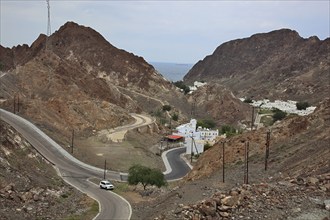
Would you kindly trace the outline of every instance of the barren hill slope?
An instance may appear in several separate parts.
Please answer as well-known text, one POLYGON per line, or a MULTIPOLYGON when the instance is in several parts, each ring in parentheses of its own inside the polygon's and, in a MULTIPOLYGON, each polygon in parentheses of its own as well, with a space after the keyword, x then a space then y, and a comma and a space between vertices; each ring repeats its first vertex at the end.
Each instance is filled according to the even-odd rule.
POLYGON ((267 172, 264 167, 266 135, 267 129, 263 128, 255 131, 250 131, 227 139, 225 145, 225 180, 223 184, 223 169, 222 162, 223 158, 221 141, 202 154, 198 159, 192 171, 174 188, 158 197, 156 201, 146 202, 136 207, 134 212, 137 217, 151 219, 155 218, 162 219, 274 219, 288 219, 292 220, 307 219, 326 219, 329 214, 330 179, 330 166, 329 162, 330 154, 330 99, 325 99, 310 116, 293 116, 271 126, 270 151, 267 172), (248 178, 249 184, 243 184, 244 176, 244 145, 249 140, 249 163, 248 178))
POLYGON ((328 96, 330 89, 329 81, 330 79, 330 37, 324 40, 320 40, 316 37, 311 37, 307 39, 301 38, 297 32, 287 29, 282 29, 267 33, 257 34, 247 38, 230 41, 221 45, 215 50, 213 54, 206 57, 194 65, 184 78, 185 82, 190 83, 202 80, 208 82, 215 81, 225 86, 235 94, 240 97, 255 97, 258 99, 268 98, 273 99, 307 100, 315 104, 328 96))
MULTIPOLYGON (((250 157, 259 158, 262 164, 265 150, 266 138, 266 134, 269 128, 271 130, 270 149, 270 166, 273 173, 281 172, 282 174, 296 177, 300 175, 305 176, 315 175, 330 172, 330 166, 329 162, 330 154, 330 99, 327 99, 319 104, 315 112, 307 116, 292 116, 282 121, 276 123, 272 126, 268 128, 265 127, 255 131, 249 131, 231 138, 227 140, 225 153, 226 157, 226 163, 241 163, 244 159, 244 142, 249 141, 250 151, 250 157)), ((222 145, 220 141, 201 156, 193 170, 189 175, 187 179, 198 179, 202 177, 211 175, 222 166, 222 145)))
POLYGON ((146 112, 161 106, 173 97, 179 97, 184 98, 171 83, 166 80, 150 65, 142 58, 115 47, 108 42, 98 33, 92 29, 69 21, 49 37, 41 35, 30 47, 26 45, 9 48, 0 47, 0 61, 2 69, 1 88, 2 107, 12 110, 14 101, 20 102, 20 114, 24 115, 48 129, 60 133, 64 133, 69 136, 73 128, 79 132, 87 132, 126 124, 133 119, 129 116, 130 112, 146 112))
POLYGON ((237 125, 241 122, 251 121, 251 106, 241 101, 230 91, 223 86, 215 83, 210 83, 200 87, 199 87, 197 91, 193 92, 188 101, 195 107, 194 111, 194 115, 198 118, 208 117, 216 121, 218 125, 225 125, 223 124, 233 125, 236 127, 241 127, 237 125))

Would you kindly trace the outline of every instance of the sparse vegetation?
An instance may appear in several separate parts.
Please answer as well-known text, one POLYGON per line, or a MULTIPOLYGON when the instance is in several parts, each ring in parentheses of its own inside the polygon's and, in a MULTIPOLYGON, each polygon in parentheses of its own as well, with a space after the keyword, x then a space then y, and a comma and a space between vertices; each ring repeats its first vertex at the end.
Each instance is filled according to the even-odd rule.
POLYGON ((133 165, 133 166, 129 168, 128 181, 129 185, 138 185, 140 182, 143 186, 144 190, 146 189, 147 185, 155 185, 160 188, 161 186, 165 186, 167 183, 164 177, 164 175, 161 171, 157 169, 153 169, 140 165, 133 165))
POLYGON ((175 114, 172 114, 171 118, 173 119, 171 120, 178 121, 179 116, 177 115, 179 114, 173 113, 175 114))
POLYGON ((171 111, 172 107, 169 105, 164 105, 162 108, 163 111, 171 111))
POLYGON ((287 113, 279 109, 275 108, 273 110, 274 114, 273 115, 273 122, 274 122, 284 119, 286 117, 287 113))
POLYGON ((260 122, 266 127, 271 126, 273 123, 274 122, 272 116, 268 115, 264 115, 266 116, 262 116, 260 122))
POLYGON ((177 87, 183 90, 184 94, 186 94, 190 92, 190 90, 189 86, 186 85, 182 82, 184 81, 179 81, 172 83, 177 87))
POLYGON ((222 134, 226 134, 227 138, 228 137, 232 136, 236 134, 236 129, 233 127, 229 125, 223 125, 221 128, 221 129, 220 133, 222 134))
POLYGON ((247 103, 252 103, 254 101, 250 98, 247 98, 242 102, 247 103))
POLYGON ((211 145, 207 142, 208 143, 204 144, 204 151, 206 151, 212 147, 212 145, 211 145))
POLYGON ((214 120, 212 119, 201 119, 203 120, 198 120, 197 123, 197 127, 202 126, 200 127, 212 129, 215 128, 216 124, 214 120))
POLYGON ((309 103, 305 101, 306 102, 297 102, 296 104, 297 110, 306 110, 309 106, 310 108, 310 104, 309 103))
POLYGON ((260 108, 258 113, 261 114, 272 114, 273 113, 272 109, 264 108, 260 108))

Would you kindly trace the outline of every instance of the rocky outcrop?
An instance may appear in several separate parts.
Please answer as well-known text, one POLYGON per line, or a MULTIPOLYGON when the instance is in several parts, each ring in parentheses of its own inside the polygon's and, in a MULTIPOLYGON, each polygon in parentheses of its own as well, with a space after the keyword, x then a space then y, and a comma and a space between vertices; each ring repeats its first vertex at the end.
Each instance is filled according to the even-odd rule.
POLYGON ((89 198, 70 186, 66 185, 62 179, 58 176, 52 165, 42 158, 23 137, 10 127, 1 121, 0 124, 0 215, 2 220, 19 219, 36 219, 40 218, 47 219, 54 219, 65 218, 72 215, 81 215, 89 210, 94 201, 89 198))
POLYGON ((160 216, 153 219, 279 219, 283 218, 288 219, 327 219, 329 212, 329 204, 327 196, 330 192, 330 172, 319 176, 304 178, 294 178, 273 183, 262 183, 249 185, 247 184, 233 188, 228 191, 218 191, 211 197, 197 203, 187 205, 183 204, 179 204, 176 209, 171 212, 171 216, 160 216))

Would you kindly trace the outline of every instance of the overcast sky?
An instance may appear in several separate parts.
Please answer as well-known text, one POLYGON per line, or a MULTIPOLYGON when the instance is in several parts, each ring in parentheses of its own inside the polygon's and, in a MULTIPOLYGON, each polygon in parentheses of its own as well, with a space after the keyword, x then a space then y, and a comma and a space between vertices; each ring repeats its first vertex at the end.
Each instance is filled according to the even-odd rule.
MULTIPOLYGON (((157 61, 181 63, 195 63, 211 53, 221 44, 231 40, 248 37, 256 33, 263 33, 278 29, 285 28, 296 30, 302 37, 307 38, 311 36, 316 36, 323 40, 329 36, 330 29, 329 0, 277 1, 176 1, 108 1, 50 0, 51 22, 51 29, 52 33, 68 21, 73 21, 79 24, 93 28, 102 35, 112 44, 117 47, 143 57, 148 61, 157 61)), ((47 34, 47 1, 31 0, 18 1, 10 0, 0 0, 1 11, 0 44, 6 47, 12 47, 21 44, 30 44, 42 33, 47 34)))

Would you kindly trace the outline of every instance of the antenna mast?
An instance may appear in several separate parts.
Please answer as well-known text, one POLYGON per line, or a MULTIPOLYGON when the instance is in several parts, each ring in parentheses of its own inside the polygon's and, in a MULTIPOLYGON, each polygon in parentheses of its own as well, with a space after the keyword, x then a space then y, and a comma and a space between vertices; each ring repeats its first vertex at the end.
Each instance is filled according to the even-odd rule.
POLYGON ((47 33, 48 38, 51 34, 51 30, 50 17, 50 7, 49 0, 46 0, 47 4, 48 12, 48 17, 47 32, 47 33))

